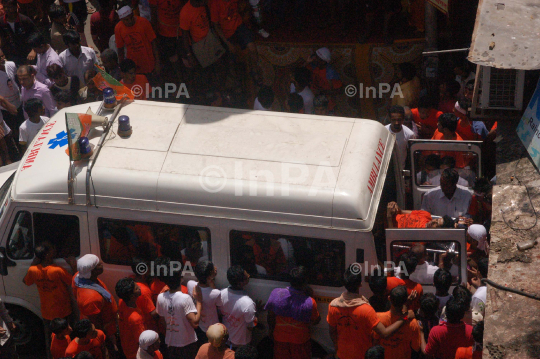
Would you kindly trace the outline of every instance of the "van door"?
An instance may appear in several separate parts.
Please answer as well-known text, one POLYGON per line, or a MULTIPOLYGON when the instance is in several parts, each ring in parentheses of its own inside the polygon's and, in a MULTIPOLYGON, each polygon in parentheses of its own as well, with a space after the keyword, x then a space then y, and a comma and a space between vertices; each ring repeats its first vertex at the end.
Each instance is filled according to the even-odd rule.
POLYGON ((15 298, 21 303, 26 302, 38 309, 40 308, 40 302, 38 292, 35 285, 28 287, 23 284, 23 280, 34 258, 34 248, 45 240, 50 242, 57 248, 57 257, 55 263, 71 272, 70 268, 62 258, 71 256, 78 257, 82 253, 88 253, 89 249, 87 220, 85 211, 81 211, 23 206, 16 205, 8 215, 1 245, 5 248, 9 263, 7 276, 3 277, 6 295, 15 298))
POLYGON ((482 176, 481 169, 481 141, 454 141, 432 140, 410 140, 409 143, 411 163, 411 175, 413 199, 413 209, 420 209, 422 201, 423 195, 440 184, 440 175, 442 171, 441 166, 455 161, 455 167, 461 177, 457 185, 470 188, 473 186, 476 179, 482 176))
POLYGON ((401 255, 411 250, 414 245, 424 245, 426 254, 424 268, 421 269, 417 267, 417 271, 411 275, 411 280, 421 279, 417 281, 423 286, 425 292, 435 292, 432 279, 434 272, 442 261, 445 268, 449 270, 453 278, 453 285, 457 285, 466 281, 467 275, 467 260, 466 229, 386 229, 387 256, 387 260, 391 262, 394 267, 404 271, 404 266, 400 265, 400 259, 401 255))

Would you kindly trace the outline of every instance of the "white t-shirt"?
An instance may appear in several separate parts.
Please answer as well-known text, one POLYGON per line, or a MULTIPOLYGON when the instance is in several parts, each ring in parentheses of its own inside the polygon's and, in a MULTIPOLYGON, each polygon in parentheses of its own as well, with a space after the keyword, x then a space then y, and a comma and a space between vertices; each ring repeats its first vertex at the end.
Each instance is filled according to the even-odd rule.
POLYGON ((397 133, 393 132, 391 128, 391 123, 385 127, 389 130, 388 131, 396 136, 397 147, 397 151, 398 159, 400 164, 400 168, 404 170, 407 156, 407 146, 409 139, 415 139, 415 133, 407 127, 403 125, 401 131, 397 133))
POLYGON ((231 343, 236 346, 249 344, 252 338, 252 334, 248 327, 252 327, 256 325, 257 321, 256 314, 256 307, 254 301, 243 291, 233 290, 229 288, 225 288, 221 292, 222 305, 220 309, 223 316, 223 323, 227 328, 229 332, 229 338, 231 343))
MULTIPOLYGON (((0 70, 0 96, 4 97, 6 100, 17 108, 21 107, 20 91, 19 87, 16 82, 16 72, 17 68, 14 62, 6 61, 5 64, 5 72, 0 70)), ((6 108, 0 107, 1 110, 6 108)))
POLYGON ((167 325, 166 336, 165 341, 168 346, 179 347, 184 347, 197 341, 197 337, 194 329, 189 322, 186 316, 190 313, 197 313, 195 305, 192 299, 189 295, 179 292, 171 293, 167 291, 159 295, 156 304, 156 311, 160 316, 164 317, 167 325))
POLYGON ((422 265, 417 265, 415 271, 410 275, 409 279, 415 282, 422 284, 426 284, 430 285, 433 284, 433 278, 435 273, 440 267, 432 265, 425 261, 422 265))
MULTIPOLYGON (((199 287, 202 293, 202 297, 203 301, 202 306, 203 308, 200 321, 199 326, 205 333, 208 329, 208 327, 219 322, 217 310, 217 306, 222 306, 221 293, 219 289, 215 289, 208 287, 199 287)), ((191 280, 187 282, 188 294, 193 298, 193 290, 198 283, 198 282, 191 280)), ((195 302, 195 299, 192 300, 195 302)))
POLYGON ((30 120, 26 120, 21 124, 19 132, 19 142, 25 142, 26 144, 30 144, 34 138, 39 132, 44 125, 49 121, 49 117, 40 116, 40 121, 37 123, 31 122, 30 120))
MULTIPOLYGON (((440 174, 436 176, 435 176, 429 180, 430 184, 434 186, 440 186, 440 179, 441 175, 440 174)), ((469 182, 461 177, 459 177, 457 185, 458 184, 459 186, 468 187, 469 187, 469 182)))
POLYGON ((257 97, 254 102, 254 110, 267 111, 272 111, 269 109, 264 108, 260 102, 259 103, 258 97, 257 97))
MULTIPOLYGON (((303 98, 304 108, 304 113, 307 114, 312 114, 313 112, 313 101, 315 96, 311 89, 307 85, 302 92, 297 93, 303 98)), ((291 83, 290 90, 291 93, 295 93, 296 89, 293 83, 291 83)))

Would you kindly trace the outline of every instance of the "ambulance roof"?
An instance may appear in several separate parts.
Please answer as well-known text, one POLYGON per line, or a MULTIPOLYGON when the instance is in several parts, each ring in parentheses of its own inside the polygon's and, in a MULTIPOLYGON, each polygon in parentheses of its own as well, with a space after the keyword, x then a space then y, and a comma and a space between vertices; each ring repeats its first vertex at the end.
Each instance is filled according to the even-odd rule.
MULTIPOLYGON (((394 143, 393 137, 380 123, 371 120, 231 109, 141 101, 137 101, 122 108, 120 115, 128 115, 134 132, 127 140, 117 135, 117 120, 109 133, 91 174, 90 190, 92 203, 100 206, 265 221, 362 230, 371 230, 394 143)), ((13 199, 17 201, 68 203, 68 162, 65 110, 61 110, 47 123, 31 144, 20 164, 12 193, 13 199)), ((86 176, 88 159, 75 164, 74 203, 83 207, 86 202, 86 176)), ((98 102, 69 108, 66 112, 85 113, 89 106, 95 113, 99 106, 98 102)), ((90 142, 96 146, 101 132, 97 128, 89 134, 90 142)))

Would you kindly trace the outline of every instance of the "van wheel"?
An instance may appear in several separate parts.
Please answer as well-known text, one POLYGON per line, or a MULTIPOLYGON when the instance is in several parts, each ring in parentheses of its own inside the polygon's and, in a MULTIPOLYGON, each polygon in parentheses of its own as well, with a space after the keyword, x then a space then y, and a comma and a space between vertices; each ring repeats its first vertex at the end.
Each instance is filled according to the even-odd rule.
POLYGON ((44 329, 42 320, 33 313, 21 307, 6 304, 6 307, 15 324, 18 328, 18 330, 14 335, 14 340, 19 354, 43 353, 45 349, 45 344, 44 329))

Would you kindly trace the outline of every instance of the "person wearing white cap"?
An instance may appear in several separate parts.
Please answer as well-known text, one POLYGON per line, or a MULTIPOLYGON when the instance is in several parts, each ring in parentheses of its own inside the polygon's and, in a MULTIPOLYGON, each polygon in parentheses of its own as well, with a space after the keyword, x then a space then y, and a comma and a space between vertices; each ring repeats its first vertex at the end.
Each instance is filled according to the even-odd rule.
POLYGON ((472 140, 484 140, 487 136, 489 132, 485 125, 482 121, 471 121, 468 116, 468 109, 472 104, 471 100, 464 98, 460 98, 455 104, 453 112, 459 119, 458 124, 456 131, 465 141, 472 140))
POLYGON ((150 330, 145 330, 140 334, 139 339, 139 348, 137 354, 136 359, 163 359, 163 355, 159 350, 160 342, 158 333, 154 331, 150 330))
POLYGON ((471 253, 471 256, 475 256, 479 255, 484 257, 489 254, 489 245, 487 241, 487 232, 486 228, 482 225, 478 224, 474 224, 469 227, 467 233, 467 240, 470 245, 467 251, 471 253))
POLYGON ((312 73, 312 82, 310 87, 314 94, 323 94, 328 96, 330 101, 329 104, 329 111, 332 112, 335 107, 335 100, 333 100, 332 95, 340 94, 343 84, 338 73, 331 65, 332 58, 330 50, 326 46, 315 51, 315 53, 308 58, 306 66, 312 73))
POLYGON ((208 343, 203 344, 200 348, 195 359, 235 359, 235 352, 227 347, 227 342, 229 338, 229 334, 227 329, 224 324, 217 323, 210 326, 205 334, 208 338, 208 343))
POLYGON ((120 21, 115 28, 115 39, 118 55, 119 64, 126 58, 132 59, 137 65, 137 73, 148 75, 154 72, 159 75, 161 68, 158 47, 155 33, 149 21, 142 17, 136 16, 133 13, 131 7, 126 5, 117 10, 120 21))
POLYGON ((77 264, 78 271, 73 278, 73 289, 79 310, 81 315, 86 317, 94 324, 96 328, 104 331, 107 336, 107 345, 110 351, 114 349, 116 343, 115 336, 117 329, 117 305, 115 300, 106 286, 98 277, 103 273, 103 264, 97 256, 92 254, 87 254, 78 259, 77 264))

